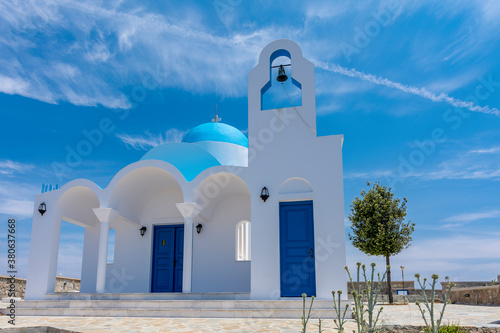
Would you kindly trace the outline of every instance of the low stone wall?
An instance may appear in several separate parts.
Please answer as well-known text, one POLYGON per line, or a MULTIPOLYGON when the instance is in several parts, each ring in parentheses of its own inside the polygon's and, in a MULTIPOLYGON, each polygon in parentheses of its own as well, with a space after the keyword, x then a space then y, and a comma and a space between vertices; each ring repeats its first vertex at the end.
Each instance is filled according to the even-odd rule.
MULTIPOLYGON (((421 326, 412 326, 406 325, 404 326, 396 325, 394 326, 387 326, 382 328, 380 332, 387 333, 421 333, 425 327, 421 326)), ((483 327, 463 326, 459 326, 464 330, 469 333, 496 333, 500 332, 500 328, 494 327, 483 327)))
POLYGON ((500 305, 500 285, 495 285, 491 286, 480 286, 472 287, 456 288, 452 288, 450 295, 450 300, 452 304, 460 304, 483 305, 500 305))
MULTIPOLYGON (((405 289, 409 291, 409 294, 413 294, 415 292, 414 281, 405 281, 403 284, 403 281, 391 281, 391 285, 393 293, 396 294, 397 290, 400 289, 405 289)), ((353 282, 352 285, 350 281, 347 284, 348 291, 350 294, 353 289, 357 288, 357 282, 353 282)), ((381 293, 385 293, 386 294, 388 289, 387 285, 387 281, 382 283, 381 293)), ((360 284, 360 288, 364 290, 365 284, 366 283, 362 282, 360 284)), ((375 282, 373 285, 378 286, 378 282, 375 282)))
POLYGON ((26 279, 16 278, 12 282, 10 276, 8 276, 0 275, 0 294, 1 298, 5 298, 10 297, 9 295, 10 287, 11 289, 11 284, 14 283, 15 287, 15 289, 14 287, 15 293, 14 297, 19 297, 24 298, 24 295, 26 287, 26 279))
POLYGON ((79 292, 80 288, 80 279, 61 277, 56 277, 56 286, 55 291, 56 293, 61 292, 79 292))
MULTIPOLYGON (((24 299, 25 292, 26 286, 26 279, 17 278, 12 282, 9 276, 0 275, 0 299, 9 297, 9 293, 11 282, 15 283, 15 297, 19 297, 24 299)), ((57 276, 56 279, 56 287, 55 292, 79 292, 80 288, 80 279, 61 277, 57 276)))
MULTIPOLYGON (((489 281, 456 281, 458 282, 453 282, 454 284, 454 288, 467 288, 472 287, 487 286, 491 286, 493 282, 489 281)), ((442 289, 443 291, 448 290, 449 284, 452 282, 441 282, 442 289)))

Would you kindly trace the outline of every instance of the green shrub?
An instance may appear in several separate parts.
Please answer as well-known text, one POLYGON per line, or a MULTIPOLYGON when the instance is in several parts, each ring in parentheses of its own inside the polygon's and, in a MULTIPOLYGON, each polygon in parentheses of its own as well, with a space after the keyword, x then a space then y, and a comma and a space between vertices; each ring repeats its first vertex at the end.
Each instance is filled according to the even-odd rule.
MULTIPOLYGON (((450 325, 446 325, 439 328, 439 333, 467 333, 467 330, 459 326, 459 324, 448 324, 450 325)), ((426 328, 424 331, 424 332, 429 333, 430 331, 430 330, 426 328)))

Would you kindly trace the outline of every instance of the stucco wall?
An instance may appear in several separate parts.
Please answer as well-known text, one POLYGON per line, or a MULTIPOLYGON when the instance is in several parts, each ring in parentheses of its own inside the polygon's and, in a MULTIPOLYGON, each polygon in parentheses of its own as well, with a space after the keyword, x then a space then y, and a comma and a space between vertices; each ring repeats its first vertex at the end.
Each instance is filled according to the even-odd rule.
POLYGON ((214 211, 213 217, 209 222, 203 223, 203 228, 200 234, 195 233, 193 237, 193 269, 192 292, 250 292, 250 261, 236 261, 236 224, 243 220, 250 220, 250 198, 245 195, 231 196, 218 204, 214 211))

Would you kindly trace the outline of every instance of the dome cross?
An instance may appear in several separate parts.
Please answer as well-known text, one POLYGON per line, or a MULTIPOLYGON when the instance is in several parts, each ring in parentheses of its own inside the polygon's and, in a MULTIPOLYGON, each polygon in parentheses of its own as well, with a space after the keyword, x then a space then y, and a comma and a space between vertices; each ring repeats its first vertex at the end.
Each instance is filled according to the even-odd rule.
POLYGON ((215 105, 215 116, 212 120, 212 122, 217 123, 223 119, 221 118, 219 118, 217 114, 217 105, 215 105))

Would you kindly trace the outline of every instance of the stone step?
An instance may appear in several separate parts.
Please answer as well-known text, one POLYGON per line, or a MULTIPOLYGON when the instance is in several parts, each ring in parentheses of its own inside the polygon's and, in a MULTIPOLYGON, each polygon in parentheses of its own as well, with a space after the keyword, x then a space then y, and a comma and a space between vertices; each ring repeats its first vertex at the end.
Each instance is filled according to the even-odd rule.
MULTIPOLYGON (((136 300, 132 301, 124 300, 61 300, 45 301, 22 301, 16 302, 16 315, 23 316, 85 316, 108 317, 168 317, 191 318, 295 318, 299 319, 302 315, 302 300, 296 300, 195 300, 191 301, 183 300, 136 300)), ((335 314, 331 301, 318 300, 313 303, 312 318, 333 318, 335 314)), ((307 310, 310 303, 309 299, 306 304, 307 310)), ((349 302, 344 300, 342 307, 349 302)), ((6 314, 5 310, 0 310, 0 312, 6 314)))
MULTIPOLYGON (((24 301, 16 302, 16 308, 72 308, 76 309, 99 308, 113 308, 136 309, 174 309, 178 308, 183 309, 302 309, 302 301, 292 300, 272 300, 268 301, 254 300, 198 300, 194 301, 180 300, 155 300, 151 301, 145 300, 141 301, 107 300, 60 300, 56 301, 24 301)), ((323 309, 328 310, 333 309, 331 301, 315 300, 313 307, 315 309, 323 309)), ((306 306, 310 305, 310 300, 307 300, 306 306)))
MULTIPOLYGON (((86 309, 68 308, 18 308, 16 311, 16 316, 73 316, 96 317, 155 317, 188 318, 263 318, 300 319, 303 314, 302 309, 203 309, 133 309, 111 308, 90 308, 86 309)), ((335 317, 335 313, 332 308, 331 310, 322 309, 311 310, 311 318, 331 319, 335 317)))
POLYGON ((44 299, 51 300, 250 300, 250 293, 226 293, 220 292, 222 293, 122 293, 114 294, 110 293, 100 294, 78 293, 60 293, 46 294, 44 299))

